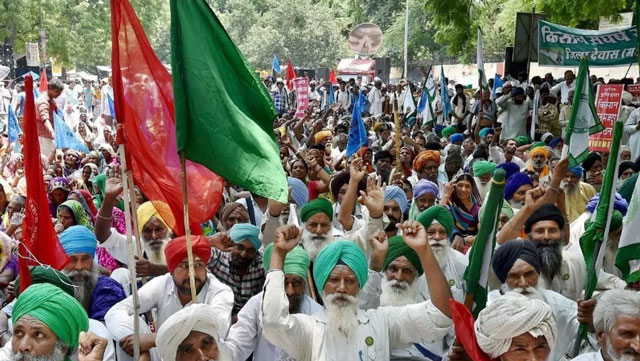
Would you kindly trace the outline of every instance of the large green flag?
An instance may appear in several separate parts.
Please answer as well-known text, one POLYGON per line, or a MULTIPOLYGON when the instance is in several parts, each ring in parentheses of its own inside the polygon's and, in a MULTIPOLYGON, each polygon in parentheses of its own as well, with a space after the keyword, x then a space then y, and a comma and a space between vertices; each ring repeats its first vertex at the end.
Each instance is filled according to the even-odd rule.
POLYGON ((175 104, 175 114, 178 150, 183 151, 187 159, 204 165, 231 183, 238 185, 258 195, 284 202, 288 202, 288 186, 281 164, 273 130, 273 120, 276 115, 270 96, 253 69, 232 41, 220 22, 204 0, 171 0, 171 61, 175 104))
POLYGON ((505 171, 501 169, 496 169, 493 174, 492 184, 486 201, 483 205, 478 232, 473 245, 469 253, 469 263, 466 269, 463 277, 466 283, 465 300, 465 305, 470 306, 475 318, 486 305, 488 290, 488 285, 489 273, 498 230, 498 222, 504 199, 505 175, 505 171), (471 306, 471 299, 473 303, 471 306))
POLYGON ((588 155, 588 149, 589 135, 602 131, 604 128, 597 114, 594 103, 593 89, 590 81, 587 58, 585 56, 581 62, 576 83, 571 115, 566 131, 565 140, 565 144, 568 148, 568 154, 571 167, 575 167, 584 161, 588 155))

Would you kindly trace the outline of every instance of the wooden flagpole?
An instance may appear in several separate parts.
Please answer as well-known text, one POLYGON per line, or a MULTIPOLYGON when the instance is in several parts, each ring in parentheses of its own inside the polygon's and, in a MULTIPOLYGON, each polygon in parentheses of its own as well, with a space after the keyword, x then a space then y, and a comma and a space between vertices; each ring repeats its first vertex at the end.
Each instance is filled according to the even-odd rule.
MULTIPOLYGON (((396 169, 401 175, 403 171, 400 156, 400 150, 402 146, 402 130, 400 125, 399 112, 398 106, 397 97, 394 97, 393 102, 393 107, 395 126, 395 139, 396 161, 396 169)), ((407 84, 407 91, 411 91, 409 85, 407 84)))
POLYGON ((188 200, 187 188, 186 165, 184 151, 180 151, 180 155, 181 171, 184 214, 184 224, 186 240, 187 251, 189 271, 189 277, 192 300, 193 304, 198 302, 195 281, 194 259, 193 254, 191 237, 191 233, 189 225, 188 200))

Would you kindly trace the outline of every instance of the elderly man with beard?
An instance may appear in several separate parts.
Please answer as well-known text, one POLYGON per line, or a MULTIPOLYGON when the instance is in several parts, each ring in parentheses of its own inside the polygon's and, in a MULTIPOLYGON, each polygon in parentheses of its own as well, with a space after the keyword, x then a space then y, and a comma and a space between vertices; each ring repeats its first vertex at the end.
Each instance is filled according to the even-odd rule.
POLYGON ((220 330, 218 324, 217 310, 212 306, 205 304, 193 304, 186 307, 169 317, 158 331, 157 336, 158 350, 163 361, 198 361, 202 360, 225 361, 233 360, 220 346, 220 330))
POLYGON ((417 177, 410 177, 410 181, 413 181, 414 185, 419 179, 426 179, 436 183, 438 182, 438 169, 441 163, 441 155, 439 151, 435 150, 424 150, 417 155, 414 159, 413 164, 413 168, 417 174, 417 177))
POLYGON ((399 227, 402 231, 404 242, 419 255, 421 265, 426 275, 432 300, 421 303, 399 307, 381 307, 375 310, 358 310, 358 296, 368 277, 367 259, 363 250, 350 241, 335 241, 321 251, 314 263, 314 278, 323 295, 325 310, 312 316, 289 313, 287 300, 285 296, 283 266, 286 254, 296 246, 300 237, 298 228, 290 226, 277 230, 270 267, 265 284, 261 316, 264 324, 264 334, 275 346, 280 347, 298 361, 319 360, 389 360, 391 349, 405 347, 414 342, 434 342, 443 338, 452 324, 448 303, 451 293, 429 245, 426 230, 417 221, 408 221, 399 227))
POLYGON ((529 155, 530 160, 530 164, 527 166, 527 170, 536 172, 539 178, 546 177, 549 173, 549 167, 547 163, 549 155, 547 150, 545 146, 541 145, 530 150, 529 155))
POLYGON ((516 239, 507 242, 496 250, 492 262, 492 267, 501 284, 500 290, 491 291, 488 295, 488 303, 495 302, 509 292, 519 293, 531 299, 542 300, 550 306, 555 321, 558 328, 558 338, 556 344, 551 350, 549 360, 561 360, 569 350, 575 340, 575 336, 579 326, 579 322, 586 322, 593 331, 593 322, 592 315, 596 300, 579 301, 577 303, 553 291, 538 288, 538 282, 540 275, 540 260, 535 246, 530 240, 516 239))
POLYGON ((236 202, 232 202, 224 205, 224 206, 220 212, 221 230, 230 230, 235 224, 242 223, 249 223, 250 221, 249 214, 246 208, 243 204, 236 202))
MULTIPOLYGON (((249 358, 253 352, 253 361, 274 361, 290 359, 284 351, 270 343, 263 335, 263 329, 260 319, 260 311, 262 307, 263 292, 261 292, 250 299, 238 315, 238 322, 231 327, 226 338, 222 343, 222 349, 227 350, 234 361, 243 361, 249 358)), ((308 285, 307 274, 310 263, 310 259, 306 251, 301 246, 297 246, 286 255, 283 271, 285 275, 285 290, 289 304, 289 313, 312 315, 321 310, 321 306, 310 297, 305 294, 305 290, 308 285)), ((265 248, 263 259, 264 263, 264 269, 268 272, 274 245, 273 243, 265 248)))
POLYGON ((596 352, 580 355, 572 360, 577 361, 640 361, 640 293, 632 291, 616 290, 611 290, 602 294, 599 300, 594 313, 594 322, 597 336, 601 349, 596 352))
POLYGON ((62 271, 73 283, 75 291, 75 297, 80 303, 88 314, 89 318, 104 322, 105 315, 110 308, 127 297, 124 290, 117 281, 107 276, 101 275, 98 264, 94 261, 97 244, 96 235, 84 226, 76 225, 68 228, 59 236, 59 240, 67 255, 71 260, 62 271))
POLYGON ((512 209, 516 212, 523 208, 525 204, 526 193, 533 189, 533 182, 527 174, 518 172, 508 178, 505 185, 504 198, 512 209))
POLYGON ((596 195, 596 191, 594 187, 587 183, 580 181, 583 174, 583 167, 579 165, 569 169, 563 181, 562 185, 565 195, 565 201, 569 223, 575 221, 584 211, 586 206, 591 198, 596 195))
MULTIPOLYGON (((170 241, 164 249, 165 256, 170 273, 154 278, 143 286, 138 291, 140 306, 139 311, 141 315, 157 307, 157 327, 161 327, 164 322, 172 315, 192 302, 189 280, 189 269, 187 257, 186 238, 183 236, 170 241)), ((210 305, 215 309, 216 318, 220 327, 220 335, 226 335, 231 319, 231 313, 233 305, 233 291, 207 271, 206 265, 211 255, 211 245, 203 236, 192 236, 192 246, 194 257, 195 281, 198 302, 210 305)), ((133 355, 133 320, 134 314, 133 297, 129 296, 111 308, 105 317, 107 327, 122 348, 129 354, 133 355)), ((140 334, 140 346, 143 353, 156 346, 156 334, 140 334)))
POLYGON ((478 188, 479 194, 483 201, 490 188, 491 184, 492 173, 495 169, 497 165, 496 163, 484 160, 475 160, 472 166, 474 179, 478 188))

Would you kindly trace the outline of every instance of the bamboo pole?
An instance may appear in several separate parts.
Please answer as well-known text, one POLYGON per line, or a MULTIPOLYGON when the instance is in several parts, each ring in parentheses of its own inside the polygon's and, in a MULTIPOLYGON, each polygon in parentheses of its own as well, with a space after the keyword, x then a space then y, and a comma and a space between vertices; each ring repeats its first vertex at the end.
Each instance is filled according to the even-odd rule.
POLYGON ((184 212, 184 224, 186 240, 187 251, 189 271, 189 277, 192 300, 193 304, 198 302, 195 281, 194 259, 193 254, 191 237, 191 233, 189 225, 188 200, 187 185, 186 168, 184 151, 180 151, 181 172, 182 184, 182 193, 184 212))
MULTIPOLYGON (((398 104, 397 97, 394 97, 393 102, 393 106, 395 126, 395 138, 396 160, 396 166, 397 172, 403 172, 402 165, 400 157, 400 150, 402 146, 402 132, 400 124, 398 104)), ((406 91, 411 91, 408 84, 406 91)))

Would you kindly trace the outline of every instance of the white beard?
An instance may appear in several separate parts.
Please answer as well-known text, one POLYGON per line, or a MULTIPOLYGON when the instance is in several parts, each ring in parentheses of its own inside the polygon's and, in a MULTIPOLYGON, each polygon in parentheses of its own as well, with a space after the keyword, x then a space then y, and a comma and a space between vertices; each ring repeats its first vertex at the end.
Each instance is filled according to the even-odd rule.
POLYGON ((449 242, 446 238, 445 240, 439 240, 441 241, 430 240, 429 242, 432 249, 434 255, 437 261, 440 266, 440 268, 448 262, 448 254, 450 247, 449 242), (432 247, 436 244, 440 245, 442 247, 432 247))
POLYGON ((145 238, 141 236, 143 243, 143 248, 150 262, 157 264, 166 264, 165 254, 164 253, 164 249, 166 245, 171 239, 168 235, 160 241, 163 243, 159 246, 153 245, 155 246, 150 246, 145 238))
POLYGON ((545 301, 543 295, 538 287, 534 287, 520 288, 522 287, 514 288, 510 288, 507 284, 503 284, 502 283, 501 288, 503 294, 507 292, 515 292, 523 295, 530 299, 536 299, 538 300, 545 301), (528 292, 528 294, 523 294, 524 291, 528 292))
POLYGON ((332 238, 329 234, 325 235, 320 235, 309 232, 304 226, 303 228, 301 238, 301 242, 304 248, 308 253, 312 261, 314 261, 316 257, 323 248, 328 245, 332 238))
POLYGON ((357 331, 358 327, 357 310, 358 312, 358 297, 340 293, 329 294, 323 293, 324 306, 325 306, 327 318, 327 325, 328 329, 341 335, 349 341, 357 331), (339 297, 343 297, 347 300, 347 304, 335 300, 339 297))
POLYGON ((416 303, 416 297, 417 289, 415 280, 412 284, 409 284, 405 281, 392 280, 388 282, 387 277, 383 276, 381 284, 380 306, 403 306, 416 303))
POLYGON ((230 355, 226 352, 226 350, 221 347, 218 347, 218 358, 212 361, 232 361, 232 359, 230 355))
POLYGON ((606 350, 603 350, 605 354, 606 354, 611 361, 633 361, 638 360, 632 356, 628 355, 619 355, 613 348, 608 338, 607 337, 606 344, 606 350))
POLYGON ((50 354, 46 355, 32 356, 27 353, 15 352, 11 355, 11 360, 14 361, 64 361, 67 355, 62 342, 58 340, 54 345, 54 347, 50 354))
POLYGON ((509 204, 514 211, 518 211, 523 207, 525 203, 524 200, 520 202, 513 201, 513 199, 508 200, 509 204))
POLYGON ((484 198, 489 191, 491 186, 491 182, 490 181, 485 183, 481 182, 480 178, 476 177, 474 177, 475 182, 482 199, 484 199, 484 198))

